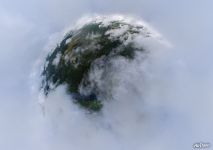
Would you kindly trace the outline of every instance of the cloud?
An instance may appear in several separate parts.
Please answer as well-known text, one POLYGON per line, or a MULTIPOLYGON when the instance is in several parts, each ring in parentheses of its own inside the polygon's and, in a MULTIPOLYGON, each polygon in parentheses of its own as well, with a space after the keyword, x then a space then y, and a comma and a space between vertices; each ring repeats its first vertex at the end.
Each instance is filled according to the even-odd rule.
POLYGON ((212 117, 212 99, 213 71, 211 66, 212 62, 212 27, 213 23, 211 11, 212 1, 208 0, 204 1, 171 1, 167 0, 157 1, 152 0, 114 1, 95 0, 88 2, 81 0, 77 2, 65 0, 59 1, 22 0, 16 2, 1 0, 0 23, 1 32, 0 37, 1 48, 0 53, 0 67, 1 71, 0 86, 0 133, 0 149, 16 149, 62 149, 66 150, 72 148, 77 150, 86 149, 128 149, 191 149, 194 143, 202 141, 211 143, 213 140, 211 135, 213 122, 212 117), (144 68, 130 64, 127 69, 120 73, 120 79, 130 82, 122 82, 116 90, 115 95, 117 100, 106 104, 103 115, 88 115, 71 103, 62 86, 50 97, 46 104, 48 109, 44 117, 40 107, 37 102, 37 93, 31 93, 29 75, 32 71, 33 65, 39 56, 52 35, 63 30, 83 15, 90 13, 111 14, 115 13, 130 14, 146 20, 165 36, 174 46, 170 51, 160 51, 154 53, 144 68), (132 88, 139 89, 138 93, 133 93, 132 88), (138 101, 136 97, 142 97, 143 101, 138 101), (130 106, 129 99, 133 101, 130 106), (141 78, 142 70, 144 78, 141 78))

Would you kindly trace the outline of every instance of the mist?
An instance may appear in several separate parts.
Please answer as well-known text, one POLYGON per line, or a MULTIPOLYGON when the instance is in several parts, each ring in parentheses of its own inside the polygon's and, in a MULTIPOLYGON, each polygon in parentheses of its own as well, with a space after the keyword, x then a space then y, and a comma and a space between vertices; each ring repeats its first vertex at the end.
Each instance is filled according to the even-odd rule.
POLYGON ((101 0, 83 1, 72 1, 64 0, 60 1, 22 0, 17 1, 7 0, 0 0, 1 4, 0 9, 0 42, 1 46, 0 55, 0 68, 1 72, 0 79, 0 149, 9 150, 18 149, 64 150, 69 149, 82 150, 87 149, 138 150, 145 149, 149 150, 158 149, 193 149, 192 144, 199 142, 212 143, 213 139, 212 132, 213 120, 211 116, 213 104, 213 70, 211 66, 213 56, 211 39, 213 31, 212 10, 213 2, 209 0, 200 1, 184 0, 175 1, 163 0, 159 1, 147 0, 105 1, 101 0), (130 15, 145 21, 162 35, 169 43, 169 47, 148 47, 152 50, 146 61, 140 61, 142 56, 139 55, 137 59, 122 69, 123 65, 128 63, 122 60, 118 60, 116 66, 121 69, 115 73, 119 78, 119 83, 114 92, 115 100, 105 104, 102 114, 89 115, 72 103, 69 96, 65 92, 65 87, 59 87, 55 92, 51 94, 44 103, 38 90, 38 68, 45 55, 49 51, 60 41, 62 34, 78 20, 85 15, 102 14, 117 14, 130 15))

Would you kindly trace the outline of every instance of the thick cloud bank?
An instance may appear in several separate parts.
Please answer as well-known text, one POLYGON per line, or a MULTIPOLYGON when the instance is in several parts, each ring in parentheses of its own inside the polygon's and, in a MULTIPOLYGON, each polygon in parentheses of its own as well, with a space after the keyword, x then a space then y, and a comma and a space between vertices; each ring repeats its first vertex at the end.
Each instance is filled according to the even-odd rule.
POLYGON ((59 1, 27 1, 23 0, 15 2, 1 0, 0 21, 1 32, 0 37, 1 48, 0 53, 0 67, 1 71, 0 88, 0 149, 11 150, 17 149, 66 150, 70 149, 81 150, 89 149, 138 150, 144 149, 148 150, 193 149, 192 145, 197 142, 213 143, 212 129, 213 123, 212 115, 213 99, 212 89, 213 85, 212 54, 212 28, 213 24, 211 11, 212 1, 170 1, 166 0, 156 1, 152 0, 148 1, 141 0, 127 1, 109 1, 95 0, 88 2, 81 0, 77 2, 65 0, 59 1), (103 111, 99 114, 88 114, 70 101, 70 97, 65 93, 65 87, 61 86, 44 101, 39 96, 37 89, 39 83, 38 75, 34 70, 41 63, 37 60, 42 54, 44 59, 43 49, 49 51, 62 37, 61 32, 83 15, 91 13, 111 14, 115 13, 132 14, 146 20, 156 28, 172 43, 172 47, 154 45, 148 41, 147 48, 153 49, 146 60, 142 59, 140 54, 135 61, 129 63, 122 59, 115 61, 116 74, 115 79, 119 82, 113 92, 114 100, 106 102, 103 111))

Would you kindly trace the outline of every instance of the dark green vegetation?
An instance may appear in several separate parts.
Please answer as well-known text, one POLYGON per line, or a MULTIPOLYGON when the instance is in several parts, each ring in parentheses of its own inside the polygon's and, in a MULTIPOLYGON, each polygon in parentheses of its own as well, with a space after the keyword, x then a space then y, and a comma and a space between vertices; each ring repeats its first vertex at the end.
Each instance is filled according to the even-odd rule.
POLYGON ((102 100, 98 99, 99 92, 98 89, 93 89, 91 93, 85 95, 80 92, 79 88, 80 86, 85 87, 89 85, 91 81, 88 80, 88 74, 95 60, 99 58, 104 57, 106 62, 113 58, 119 57, 123 57, 130 60, 134 58, 135 54, 135 51, 142 51, 143 49, 134 47, 134 43, 132 42, 125 43, 125 41, 132 39, 135 36, 140 33, 140 32, 143 27, 139 26, 135 26, 119 21, 111 21, 108 25, 104 25, 100 22, 92 22, 83 26, 81 29, 74 30, 67 34, 60 44, 56 47, 52 53, 47 56, 46 61, 47 65, 45 65, 42 75, 43 76, 42 87, 46 95, 48 95, 49 91, 53 89, 62 84, 66 84, 68 88, 68 91, 72 96, 76 103, 85 108, 91 111, 98 111, 103 107, 102 100), (118 36, 111 34, 117 30, 124 28, 128 28, 118 36), (58 59, 56 63, 55 61, 58 59))

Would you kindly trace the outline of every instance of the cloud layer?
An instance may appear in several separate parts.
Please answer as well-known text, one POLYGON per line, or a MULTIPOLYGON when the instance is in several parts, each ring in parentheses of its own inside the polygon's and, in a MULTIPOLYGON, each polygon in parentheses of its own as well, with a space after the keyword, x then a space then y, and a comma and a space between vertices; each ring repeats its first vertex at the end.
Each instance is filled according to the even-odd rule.
POLYGON ((81 0, 77 2, 65 0, 60 1, 22 0, 17 2, 1 0, 0 20, 1 33, 0 38, 1 47, 0 54, 1 83, 0 88, 0 148, 8 150, 17 149, 65 149, 121 149, 151 149, 191 149, 193 143, 202 141, 211 143, 213 140, 211 135, 213 123, 211 115, 213 105, 212 100, 213 96, 211 91, 213 83, 212 56, 212 28, 213 24, 211 11, 212 1, 195 1, 189 0, 171 1, 167 0, 157 1, 152 0, 114 1, 95 0, 88 2, 81 0), (37 93, 30 90, 31 80, 29 76, 32 72, 33 66, 47 43, 58 37, 57 33, 72 25, 79 17, 92 13, 110 14, 115 13, 130 14, 146 20, 156 28, 173 44, 173 48, 169 51, 158 52, 153 54, 145 68, 129 66, 129 72, 120 72, 120 79, 130 82, 120 84, 116 91, 118 100, 107 105, 102 116, 88 116, 71 103, 65 93, 63 87, 59 88, 51 97, 46 107, 49 113, 43 114, 42 109, 37 102, 37 93), (139 89, 138 93, 132 93, 131 88, 139 89), (142 97, 144 101, 138 101, 137 97, 142 97), (130 106, 128 99, 134 101, 130 106), (142 81, 140 75, 144 72, 142 81), (129 74, 129 76, 122 76, 122 74, 129 74))

